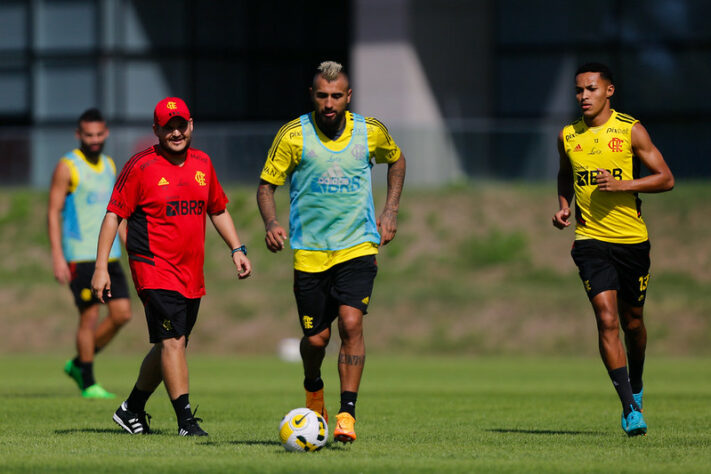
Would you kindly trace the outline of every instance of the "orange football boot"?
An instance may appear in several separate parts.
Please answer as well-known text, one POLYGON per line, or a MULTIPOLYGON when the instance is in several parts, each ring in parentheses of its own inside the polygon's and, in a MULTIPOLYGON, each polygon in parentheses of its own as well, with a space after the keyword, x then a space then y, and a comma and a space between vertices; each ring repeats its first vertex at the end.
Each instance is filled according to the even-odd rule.
POLYGON ((342 412, 336 415, 337 423, 334 432, 334 440, 344 443, 349 443, 355 441, 356 437, 354 428, 355 420, 353 416, 346 412, 342 412))

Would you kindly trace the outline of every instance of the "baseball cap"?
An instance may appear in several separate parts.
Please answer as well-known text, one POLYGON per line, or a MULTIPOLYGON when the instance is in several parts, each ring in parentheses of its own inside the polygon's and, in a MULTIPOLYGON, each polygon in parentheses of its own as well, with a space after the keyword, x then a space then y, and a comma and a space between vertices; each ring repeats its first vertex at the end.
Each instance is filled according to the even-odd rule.
POLYGON ((154 123, 162 127, 168 123, 170 119, 177 116, 189 120, 191 117, 188 107, 182 99, 175 97, 167 97, 159 101, 154 110, 154 123))

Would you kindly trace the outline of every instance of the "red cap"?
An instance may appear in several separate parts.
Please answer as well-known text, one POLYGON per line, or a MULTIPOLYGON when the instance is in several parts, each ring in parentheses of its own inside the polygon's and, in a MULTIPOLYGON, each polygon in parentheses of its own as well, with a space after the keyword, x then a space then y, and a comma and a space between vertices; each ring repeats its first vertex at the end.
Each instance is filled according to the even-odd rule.
POLYGON ((189 120, 191 117, 188 107, 182 99, 175 97, 166 97, 157 104, 154 110, 154 123, 162 127, 166 125, 170 120, 172 118, 177 116, 189 120))

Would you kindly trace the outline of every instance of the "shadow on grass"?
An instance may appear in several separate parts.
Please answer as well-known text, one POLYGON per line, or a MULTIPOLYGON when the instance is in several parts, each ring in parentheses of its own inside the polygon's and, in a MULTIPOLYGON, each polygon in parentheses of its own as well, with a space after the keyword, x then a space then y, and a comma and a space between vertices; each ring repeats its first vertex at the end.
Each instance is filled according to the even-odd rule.
MULTIPOLYGON (((56 393, 40 392, 35 393, 27 392, 25 393, 0 393, 0 398, 13 399, 41 398, 52 398, 54 399, 59 397, 56 393)), ((67 396, 63 398, 68 398, 67 396)))
POLYGON ((497 433, 510 433, 529 434, 552 435, 597 435, 601 433, 592 431, 560 430, 545 430, 523 429, 489 429, 485 431, 497 433))
MULTIPOLYGON (((220 441, 207 440, 198 444, 209 446, 223 446, 227 445, 246 446, 264 446, 268 447, 275 446, 282 448, 282 444, 278 441, 270 440, 242 440, 220 441)), ((347 449, 345 447, 335 443, 329 443, 323 448, 330 450, 334 449, 337 450, 347 449)))
MULTIPOLYGON (((82 433, 93 433, 97 434, 101 433, 108 434, 120 434, 122 435, 131 436, 130 434, 126 433, 120 429, 114 428, 73 428, 69 429, 55 430, 55 434, 62 435, 82 433)), ((149 436, 154 435, 160 435, 165 433, 161 430, 155 430, 151 429, 149 436)))
POLYGON ((209 440, 199 444, 213 446, 231 445, 246 446, 281 446, 281 443, 277 441, 253 440, 244 440, 222 441, 215 441, 209 440))

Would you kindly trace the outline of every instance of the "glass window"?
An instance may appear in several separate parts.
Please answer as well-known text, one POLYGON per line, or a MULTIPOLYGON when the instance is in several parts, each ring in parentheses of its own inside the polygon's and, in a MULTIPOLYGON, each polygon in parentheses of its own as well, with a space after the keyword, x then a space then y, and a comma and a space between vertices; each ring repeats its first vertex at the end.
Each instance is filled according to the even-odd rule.
POLYGON ((250 91, 248 87, 248 67, 244 64, 226 60, 199 60, 196 72, 196 89, 195 112, 196 116, 212 120, 217 119, 235 119, 247 117, 250 91))
POLYGON ((5 115, 24 114, 28 112, 28 103, 27 98, 28 86, 26 78, 26 74, 22 71, 0 71, 0 115, 5 115))
POLYGON ((689 51, 685 52, 671 51, 663 47, 652 47, 633 53, 622 54, 620 77, 618 81, 619 91, 624 96, 624 105, 629 107, 628 114, 649 114, 656 115, 666 113, 711 112, 711 101, 700 99, 699 91, 705 90, 708 86, 708 78, 711 74, 711 64, 704 55, 689 51))
POLYGON ((3 2, 0 6, 0 50, 13 51, 20 51, 27 47, 27 4, 23 2, 3 2))
POLYGON ((195 14, 196 41, 198 46, 223 50, 231 48, 246 48, 248 44, 251 17, 248 17, 248 2, 244 0, 212 0, 209 8, 197 8, 195 14))
POLYGON ((132 0, 123 10, 123 23, 121 32, 124 48, 133 52, 145 52, 157 49, 168 49, 183 48, 187 46, 190 31, 187 20, 191 10, 187 4, 187 0, 173 0, 169 2, 154 0, 132 0))
POLYGON ((123 99, 117 106, 120 117, 129 120, 141 120, 145 119, 152 120, 153 110, 157 102, 167 96, 178 96, 186 100, 190 108, 192 104, 187 96, 188 90, 188 68, 185 60, 156 61, 152 60, 126 61, 123 70, 123 80, 119 81, 121 88, 118 94, 123 99))
POLYGON ((568 44, 579 42, 599 42, 617 38, 619 17, 615 0, 596 0, 594 4, 574 2, 567 0, 528 1, 520 0, 502 0, 497 2, 498 41, 503 45, 512 44, 538 45, 555 43, 568 44))
POLYGON ((35 117, 41 120, 56 120, 69 119, 73 120, 86 109, 92 106, 98 106, 97 93, 97 73, 96 68, 93 64, 82 61, 52 60, 44 60, 36 67, 35 90, 35 117))
POLYGON ((84 0, 40 0, 37 4, 35 20, 35 37, 36 45, 40 51, 55 50, 91 50, 98 46, 97 41, 98 23, 96 2, 84 0))
POLYGON ((620 2, 622 18, 622 38, 627 42, 647 41, 673 39, 692 40, 706 40, 711 39, 711 16, 709 12, 709 2, 705 0, 626 0, 620 2))

